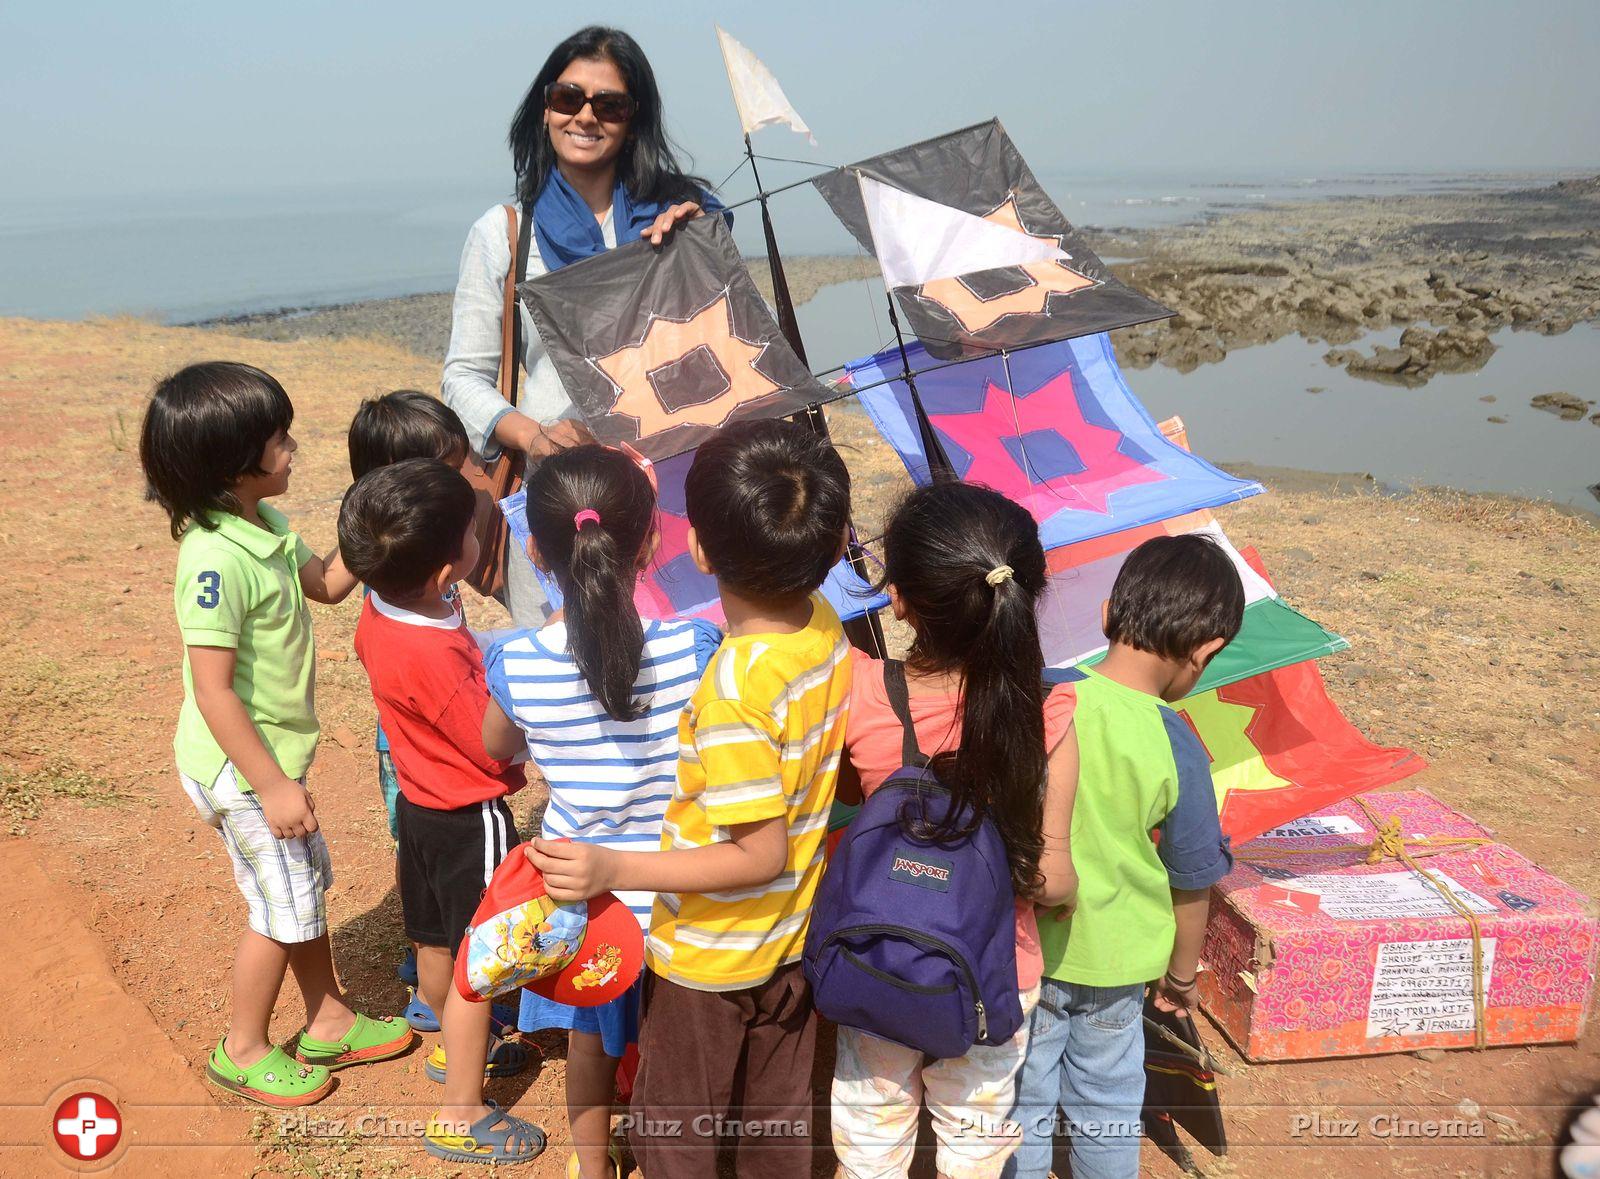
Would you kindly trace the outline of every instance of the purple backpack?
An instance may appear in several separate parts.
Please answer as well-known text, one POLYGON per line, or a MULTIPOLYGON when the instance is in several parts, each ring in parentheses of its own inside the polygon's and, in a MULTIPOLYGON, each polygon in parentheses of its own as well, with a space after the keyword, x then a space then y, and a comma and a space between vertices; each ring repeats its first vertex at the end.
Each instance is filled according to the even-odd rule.
POLYGON ((968 836, 939 844, 917 836, 940 824, 953 800, 919 749, 913 727, 903 664, 888 660, 883 671, 887 695, 902 725, 904 763, 867 799, 832 856, 815 901, 803 960, 817 1010, 836 1024, 858 1029, 938 1058, 963 1057, 974 1044, 999 1045, 1009 1040, 1022 1024, 1015 954, 1015 908, 1006 849, 992 821, 986 816, 968 836))

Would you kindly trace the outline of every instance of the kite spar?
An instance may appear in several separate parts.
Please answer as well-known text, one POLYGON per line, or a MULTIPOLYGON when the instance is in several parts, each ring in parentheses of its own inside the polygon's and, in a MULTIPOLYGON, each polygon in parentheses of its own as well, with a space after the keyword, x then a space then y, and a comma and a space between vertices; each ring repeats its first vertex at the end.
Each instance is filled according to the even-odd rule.
MULTIPOLYGON (((742 130, 746 157, 756 186, 778 325, 801 362, 809 364, 769 210, 768 195, 761 182, 751 137, 760 127, 781 123, 806 136, 813 147, 817 140, 787 98, 773 74, 750 50, 717 25, 716 32, 742 130)), ((886 653, 881 624, 874 610, 847 625, 852 643, 881 657, 886 653)), ((849 565, 864 582, 871 582, 866 557, 851 521, 846 556, 849 565)), ((829 438, 828 423, 819 403, 809 403, 795 419, 803 418, 813 431, 829 438)))

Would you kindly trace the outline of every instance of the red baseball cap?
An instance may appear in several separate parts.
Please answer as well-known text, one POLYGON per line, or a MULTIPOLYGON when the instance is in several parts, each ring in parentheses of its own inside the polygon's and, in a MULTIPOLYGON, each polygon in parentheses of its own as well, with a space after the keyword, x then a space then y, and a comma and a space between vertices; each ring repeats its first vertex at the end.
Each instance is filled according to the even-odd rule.
POLYGON ((549 898, 542 874, 526 856, 527 844, 520 844, 509 852, 493 875, 456 954, 454 976, 457 991, 468 1000, 481 1002, 524 987, 555 1001, 574 1006, 599 1006, 621 995, 639 977, 643 964, 643 936, 636 916, 613 894, 607 893, 586 902, 562 903, 549 898))

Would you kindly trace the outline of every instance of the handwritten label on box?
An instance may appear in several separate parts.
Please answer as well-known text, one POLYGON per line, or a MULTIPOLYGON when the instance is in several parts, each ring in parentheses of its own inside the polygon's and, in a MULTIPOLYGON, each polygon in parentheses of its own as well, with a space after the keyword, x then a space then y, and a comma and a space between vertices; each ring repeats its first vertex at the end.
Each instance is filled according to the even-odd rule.
MULTIPOLYGON (((1474 1030, 1471 939, 1464 938, 1383 944, 1378 946, 1368 1011, 1367 1038, 1421 1035, 1474 1030)), ((1481 972, 1484 991, 1487 997, 1496 944, 1495 938, 1483 938, 1481 972)))
MULTIPOLYGON (((1321 898, 1320 911, 1335 920, 1381 920, 1452 915, 1457 912, 1428 882, 1411 871, 1390 873, 1364 874, 1325 874, 1301 876, 1292 881, 1295 889, 1316 893, 1321 898)), ((1431 874, 1453 892, 1455 896, 1474 912, 1483 914, 1496 913, 1496 907, 1442 872, 1435 870, 1431 874)))

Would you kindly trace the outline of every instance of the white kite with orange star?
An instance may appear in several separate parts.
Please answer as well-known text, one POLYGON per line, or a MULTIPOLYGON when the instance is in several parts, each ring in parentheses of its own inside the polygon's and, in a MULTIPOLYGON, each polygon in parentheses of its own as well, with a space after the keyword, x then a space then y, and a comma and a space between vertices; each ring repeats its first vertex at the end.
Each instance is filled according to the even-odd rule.
POLYGON ((1047 196, 997 121, 990 121, 830 171, 812 182, 858 241, 879 260, 885 281, 912 330, 937 360, 949 360, 1049 343, 1165 317, 1172 312, 1117 280, 1047 196))

